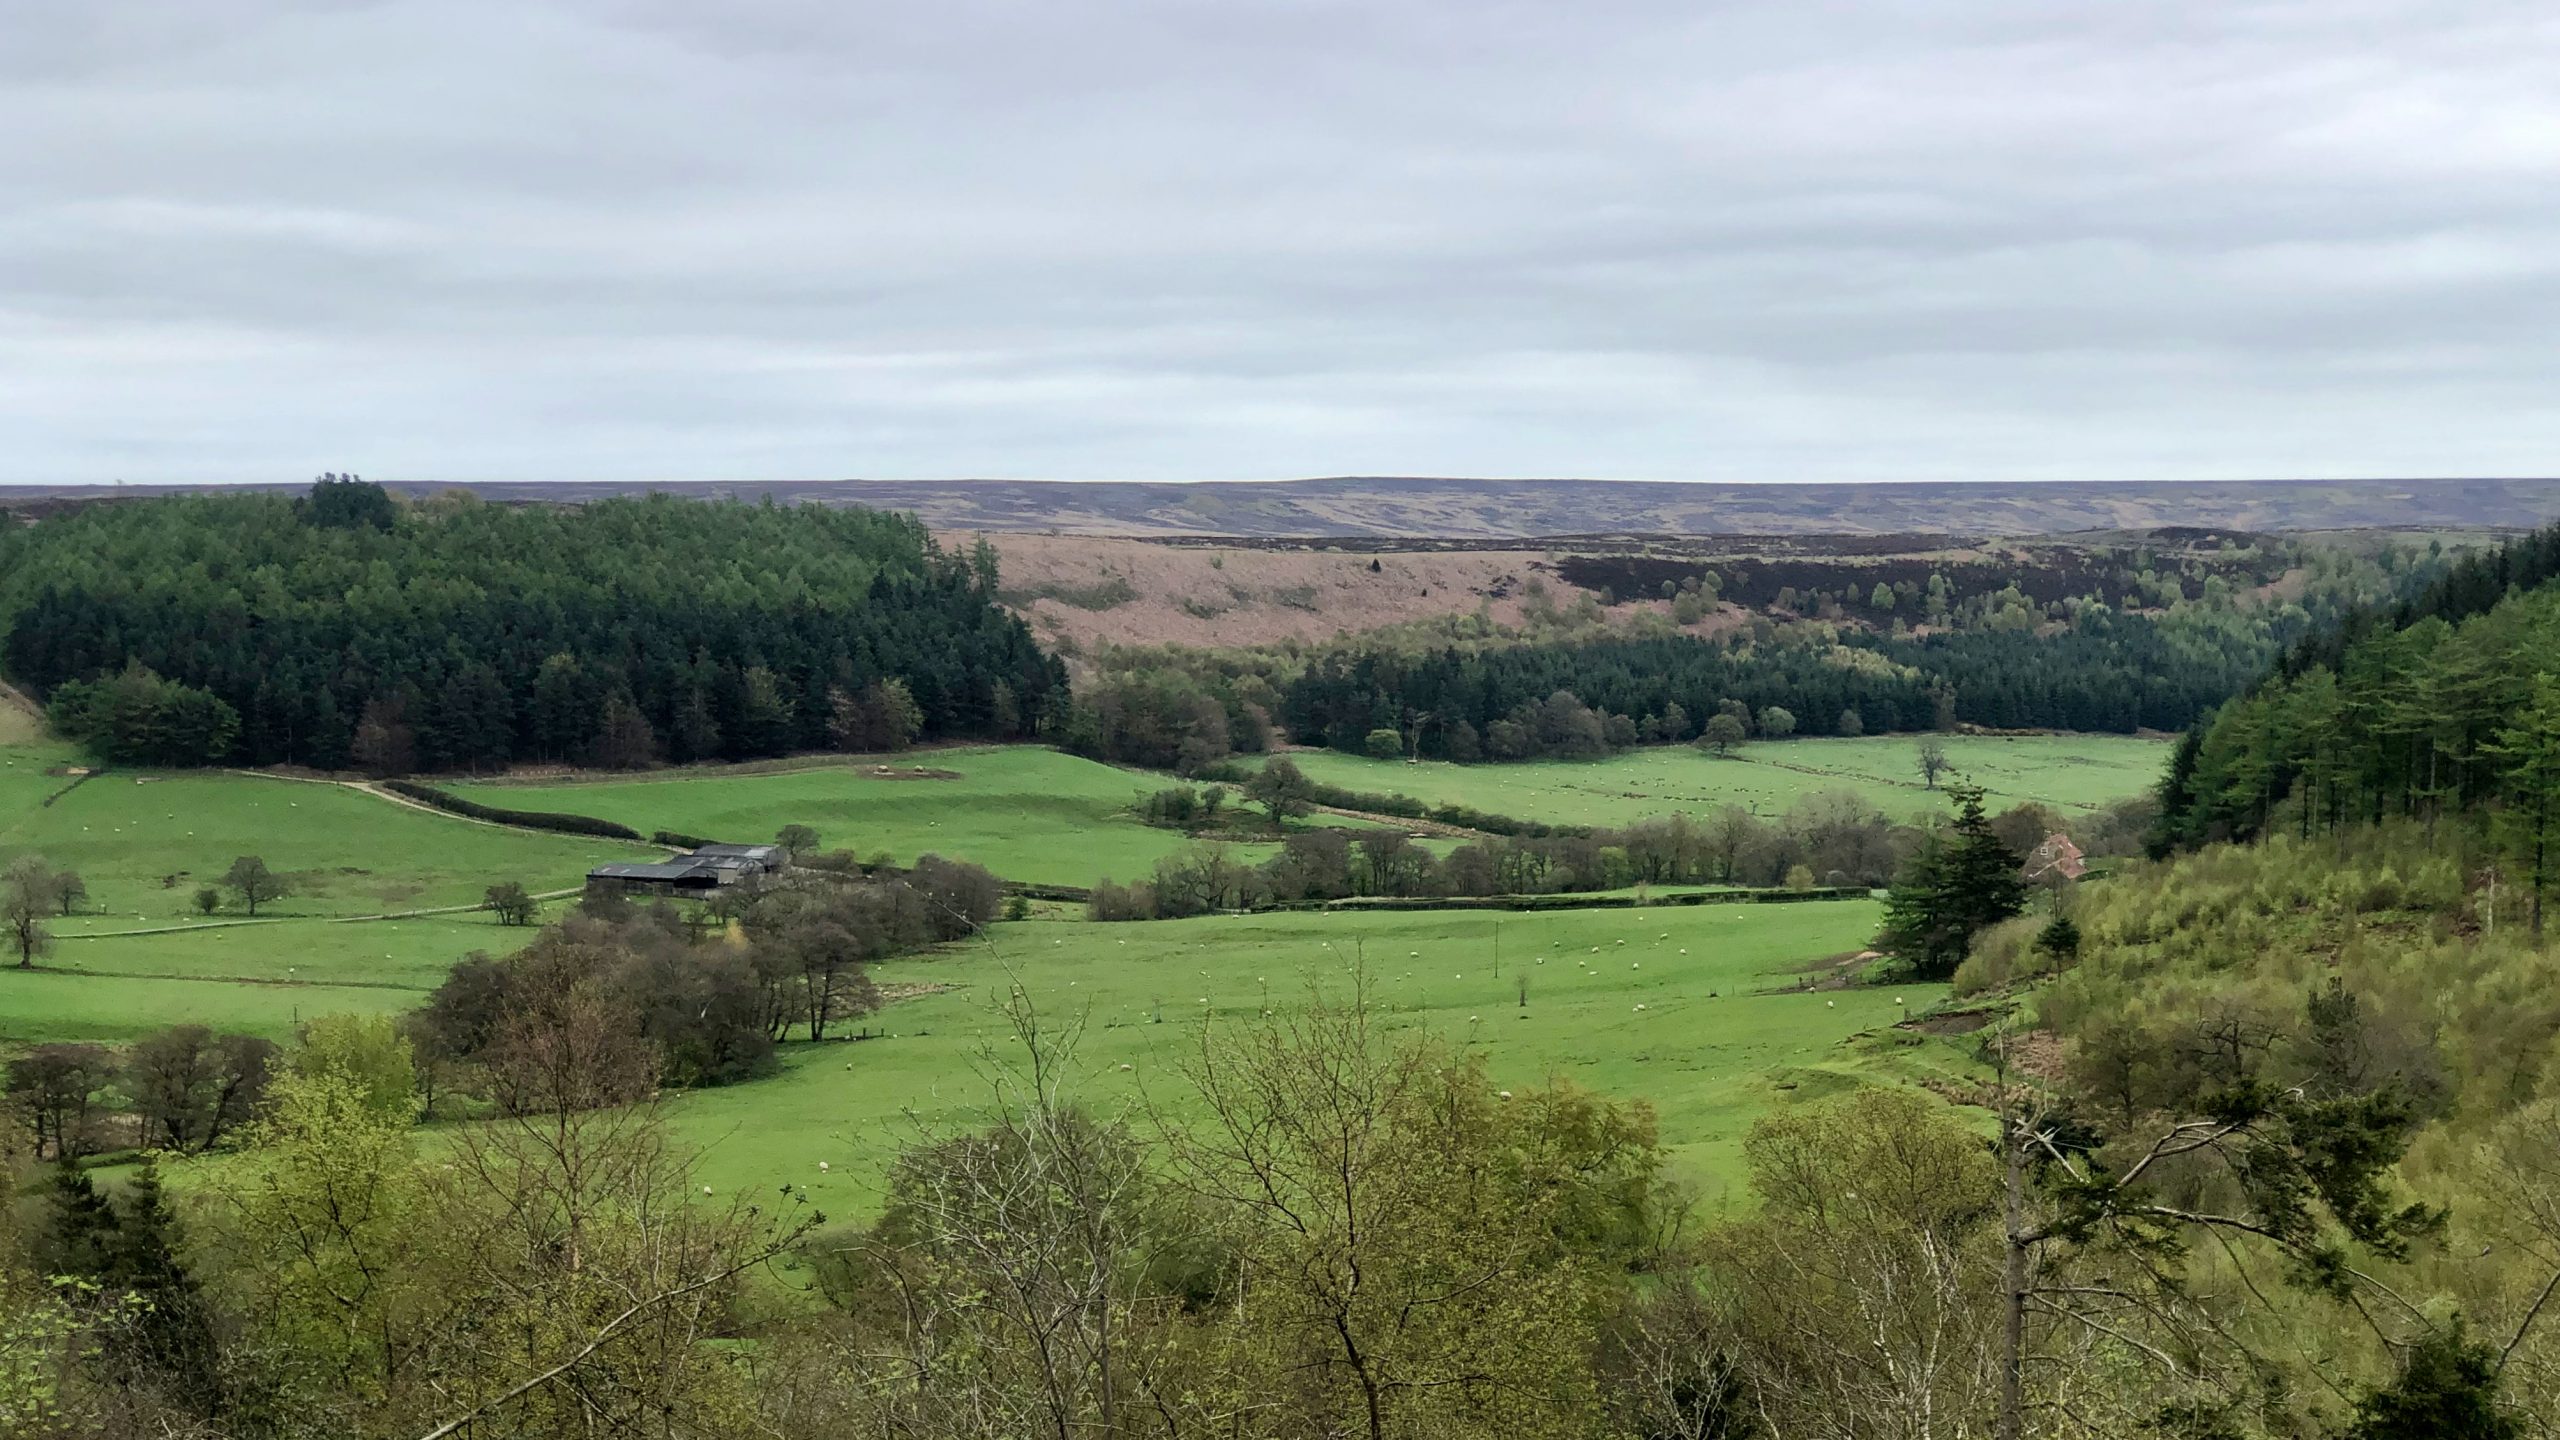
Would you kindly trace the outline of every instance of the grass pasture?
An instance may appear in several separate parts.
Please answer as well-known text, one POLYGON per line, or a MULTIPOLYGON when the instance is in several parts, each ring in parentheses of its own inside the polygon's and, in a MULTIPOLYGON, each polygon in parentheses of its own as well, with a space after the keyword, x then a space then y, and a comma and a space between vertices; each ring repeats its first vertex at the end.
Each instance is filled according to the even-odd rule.
POLYGON ((407 1011, 420 1006, 458 960, 476 950, 503 954, 529 941, 533 929, 499 927, 485 912, 391 920, 337 921, 309 917, 211 924, 138 934, 59 938, 54 952, 32 973, 0 969, 0 1050, 65 1039, 116 1044, 171 1024, 196 1023, 288 1041, 301 1020, 324 1013, 407 1011))
MULTIPOLYGON (((1539 761, 1461 766, 1444 762, 1381 761, 1326 751, 1296 752, 1291 757, 1312 779, 1362 792, 1403 794, 1435 804, 1463 804, 1483 811, 1550 823, 1610 827, 1671 813, 1738 804, 1760 815, 1780 814, 1801 798, 1828 790, 1850 789, 1900 819, 1943 808, 1944 797, 1923 787, 1916 764, 1918 736, 1755 741, 1723 760, 1688 746, 1651 746, 1592 761, 1539 761)), ((2137 793, 2155 783, 2168 758, 2166 742, 2117 735, 1941 736, 1954 776, 1982 785, 1994 810, 2031 800, 2066 810, 2093 808, 2137 793)))
POLYGON ((538 891, 574 888, 597 861, 659 853, 627 842, 520 832, 411 808, 341 786, 214 772, 108 772, 87 779, 54 773, 77 759, 56 746, 0 747, 0 861, 31 853, 83 876, 90 896, 75 915, 48 920, 56 945, 35 973, 0 972, 0 1049, 54 1040, 121 1041, 175 1023, 194 1022, 286 1039, 302 1017, 323 1013, 412 1009, 472 949, 501 951, 522 944, 532 932, 498 927, 485 912, 373 920, 355 918, 478 903, 487 884, 513 878, 538 891), (191 897, 243 854, 258 854, 293 881, 293 892, 249 921, 228 897, 215 917, 199 916, 191 897))
POLYGON ((537 891, 576 887, 594 863, 663 853, 630 842, 516 831, 407 807, 343 786, 216 772, 107 772, 77 784, 43 774, 42 752, 7 751, 16 765, 0 768, 0 855, 36 854, 83 875, 91 896, 82 913, 55 922, 56 934, 68 936, 198 922, 191 898, 200 885, 215 884, 236 856, 255 853, 293 880, 293 894, 260 909, 262 916, 353 916, 478 903, 489 883, 514 879, 537 891))
POLYGON ((1203 1026, 1302 1003, 1312 980, 1340 990, 1352 959, 1363 958, 1392 1028, 1422 1030, 1485 1055, 1495 1084, 1528 1085, 1555 1076, 1606 1094, 1650 1100, 1679 1175, 1713 1195, 1735 1180, 1738 1141, 1769 1106, 1904 1072, 1908 1064, 1959 1063, 1941 1044, 1884 1028, 1942 998, 1942 986, 1775 993, 1811 961, 1862 947, 1879 918, 1873 901, 1506 915, 1472 911, 1383 915, 1287 914, 1122 924, 1042 919, 996 926, 988 943, 885 964, 873 973, 883 983, 949 987, 895 1004, 868 1022, 879 1038, 788 1046, 780 1077, 676 1098, 672 1112, 681 1135, 701 1150, 704 1182, 723 1187, 807 1184, 820 1208, 839 1218, 872 1212, 888 1162, 917 1126, 963 1126, 987 1095, 984 1069, 1008 1044, 996 1007, 1017 978, 1050 1024, 1082 1019, 1077 1094, 1106 1114, 1153 1098, 1178 1112, 1186 1093, 1178 1068, 1201 1042, 1203 1026), (1844 1044, 1870 1030, 1892 1040, 1844 1044), (1497 917, 1502 961, 1493 967, 1497 917))
MULTIPOLYGON (((1654 1104, 1679 1174, 1712 1195, 1731 1182, 1738 1139, 1771 1104, 1961 1058, 1890 1023, 1939 999, 1936 987, 1771 994, 1810 963, 1862 947, 1878 919, 1872 901, 1587 911, 1280 914, 1109 926, 1058 916, 998 925, 984 941, 878 966, 879 981, 919 992, 868 1021, 873 1039, 786 1046, 783 1074, 746 1085, 673 1097, 671 1114, 714 1187, 808 1184, 821 1207, 848 1219, 873 1212, 887 1164, 913 1124, 964 1125, 986 1094, 982 1068, 1002 1038, 993 1007, 1017 975, 1047 1017, 1083 1019, 1080 1092, 1106 1112, 1152 1098, 1182 1104, 1178 1067, 1211 1022, 1301 1003, 1311 979, 1339 987, 1362 955, 1391 1027, 1420 1029, 1483 1053, 1496 1084, 1528 1085, 1550 1076, 1654 1104)), ((0 1052, 53 1039, 119 1042, 176 1022, 289 1039, 297 1022, 319 1014, 413 1009, 465 953, 508 949, 532 937, 479 913, 362 918, 474 902, 495 878, 566 889, 596 860, 647 851, 626 843, 518 832, 398 805, 345 787, 230 774, 58 776, 66 755, 41 747, 0 747, 0 858, 34 851, 88 879, 88 910, 55 924, 57 947, 36 972, 0 971, 0 1052), (296 877, 298 892, 252 922, 229 906, 210 923, 194 915, 188 897, 244 852, 296 877)), ((467 789, 489 802, 601 814, 643 828, 754 838, 796 820, 864 853, 942 851, 1021 878, 1075 883, 1141 872, 1184 839, 1137 823, 1127 810, 1157 779, 1023 747, 916 757, 960 780, 873 780, 849 769, 467 789)))
POLYGON ((926 853, 978 863, 1008 880, 1086 886, 1101 878, 1137 878, 1189 842, 1177 831, 1146 826, 1131 810, 1149 794, 1172 782, 1037 747, 1009 746, 912 753, 887 759, 891 764, 957 772, 949 779, 876 778, 860 771, 861 760, 800 770, 584 780, 563 784, 485 784, 452 786, 456 792, 485 804, 586 814, 623 823, 647 835, 661 829, 737 842, 767 841, 786 823, 811 824, 828 848, 848 848, 866 857, 885 851, 902 864, 926 853))

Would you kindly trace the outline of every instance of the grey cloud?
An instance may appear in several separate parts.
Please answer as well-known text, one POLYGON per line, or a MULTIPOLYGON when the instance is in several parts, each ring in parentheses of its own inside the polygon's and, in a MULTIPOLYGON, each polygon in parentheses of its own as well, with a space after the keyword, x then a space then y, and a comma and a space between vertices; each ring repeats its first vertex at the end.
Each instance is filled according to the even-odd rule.
POLYGON ((0 219, 0 481, 289 479, 328 466, 399 478, 808 478, 850 475, 1207 478, 1402 472, 1755 479, 2549 472, 2560 425, 2549 399, 2560 293, 2560 17, 2535 5, 2328 0, 2127 4, 1422 0, 955 0, 931 5, 655 0, 137 0, 80 8, 0 0, 0 219))

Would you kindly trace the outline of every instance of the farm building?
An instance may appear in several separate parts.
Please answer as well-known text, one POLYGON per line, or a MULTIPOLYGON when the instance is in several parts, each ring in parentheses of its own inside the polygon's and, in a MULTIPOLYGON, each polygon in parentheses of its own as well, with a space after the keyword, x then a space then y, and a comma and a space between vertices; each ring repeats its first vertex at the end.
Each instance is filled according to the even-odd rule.
POLYGON ((787 859, 779 846, 710 844, 660 862, 616 862, 596 866, 587 874, 589 887, 608 886, 623 890, 672 895, 699 895, 783 869, 787 859))
POLYGON ((692 850, 686 858, 705 863, 731 875, 764 874, 780 870, 787 864, 787 853, 778 845, 705 844, 692 850))

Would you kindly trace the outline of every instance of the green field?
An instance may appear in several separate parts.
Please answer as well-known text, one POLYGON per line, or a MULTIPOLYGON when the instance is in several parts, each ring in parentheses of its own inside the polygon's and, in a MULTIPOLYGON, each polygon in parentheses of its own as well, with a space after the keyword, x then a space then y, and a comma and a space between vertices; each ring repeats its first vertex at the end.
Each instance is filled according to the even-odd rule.
POLYGON ((32 852, 83 875, 90 897, 82 913, 55 923, 60 935, 195 923, 194 890, 217 882, 236 856, 257 854, 294 883, 290 897, 260 909, 262 916, 354 916, 477 903, 490 882, 514 879, 537 891, 577 887, 592 864, 662 852, 625 842, 508 830, 407 807, 345 786, 215 772, 110 772, 79 782, 43 773, 69 757, 58 752, 18 748, 0 752, 0 857, 32 852))
MULTIPOLYGON (((868 1213, 887 1163, 916 1122, 962 1124, 985 1096, 982 1068, 1002 1030, 991 1010, 1016 975, 1053 1020, 1084 1016, 1085 1098, 1108 1110, 1151 1096, 1180 1107, 1179 1065, 1212 1015, 1236 1020, 1301 1001, 1311 980, 1339 986, 1362 954, 1391 1021, 1482 1050, 1498 1084, 1530 1085, 1551 1076, 1656 1104, 1679 1173, 1712 1194, 1730 1182, 1736 1141, 1771 1104, 1923 1064, 1960 1064, 1950 1049, 1883 1027, 1941 998, 1937 987, 1769 994, 1807 964, 1861 947, 1875 929, 1876 906, 1858 902, 1543 913, 1288 914, 1110 926, 1059 916, 997 926, 985 941, 879 966, 881 982, 930 987, 871 1019, 869 1040, 788 1046, 779 1077, 672 1099, 672 1115, 714 1187, 804 1183, 836 1214, 868 1213)), ((631 844, 517 832, 399 805, 353 788, 248 775, 109 773, 74 784, 59 750, 0 746, 0 860, 31 851, 85 875, 93 896, 85 913, 57 923, 57 950, 32 974, 0 969, 0 1050, 51 1040, 123 1041, 171 1023, 196 1022, 288 1040, 299 1021, 321 1013, 408 1011, 469 951, 503 951, 531 938, 480 913, 405 914, 473 902, 493 879, 567 889, 597 860, 647 851, 631 844), (244 852, 294 876, 298 892, 258 919, 195 916, 188 897, 244 852)), ((961 779, 874 780, 844 768, 535 786, 468 786, 492 803, 597 813, 639 827, 755 839, 796 821, 862 853, 950 853, 1018 878, 1073 883, 1142 872, 1184 838, 1137 823, 1127 809, 1159 781, 1026 746, 928 756, 961 779)), ((1512 784, 1547 766, 1469 770, 1463 778, 1512 784)), ((1713 763, 1661 751, 1633 761, 1713 763)))
POLYGON ((1111 925, 1038 920, 995 927, 989 943, 879 966, 878 980, 954 987, 896 1004, 870 1022, 878 1039, 787 1047, 782 1077, 675 1099, 677 1130, 703 1152, 703 1180, 722 1187, 805 1184, 830 1214, 867 1214, 888 1161, 917 1128, 962 1124, 987 1095, 983 1066, 1007 1050, 997 1006, 1016 977, 1051 1023, 1083 1018, 1078 1095, 1108 1113, 1152 1098, 1179 1113, 1186 1096, 1179 1069, 1200 1043, 1204 1023, 1251 1020, 1264 1008, 1302 1004, 1310 981, 1343 987, 1351 960, 1363 957, 1394 1028, 1417 1028, 1484 1053, 1496 1084, 1531 1085, 1553 1076, 1615 1096, 1651 1100, 1679 1175, 1713 1196, 1735 1180, 1736 1145, 1754 1118, 1772 1105, 1930 1063, 1960 1063, 1941 1042, 1847 1042, 1941 999, 1942 986, 1770 994, 1809 962, 1863 946, 1879 919, 1872 901, 1501 915, 1499 975, 1492 913, 1289 914, 1111 925))
POLYGON ((522 945, 531 932, 497 927, 486 913, 359 919, 477 903, 492 881, 515 879, 538 891, 574 889, 597 861, 658 853, 629 843, 513 831, 403 806, 347 787, 226 773, 111 772, 86 779, 54 773, 77 758, 53 746, 0 747, 0 861, 31 853, 83 876, 90 896, 77 914, 48 921, 57 943, 36 974, 0 970, 0 1048, 54 1040, 120 1041, 171 1024, 192 1021, 286 1040, 301 1017, 336 1011, 413 1009, 463 954, 522 945), (243 854, 258 854, 293 881, 293 893, 248 921, 230 901, 210 920, 196 913, 191 897, 243 854))
POLYGON ((1099 879, 1143 877, 1162 858, 1188 843, 1180 832, 1143 825, 1131 807, 1172 781, 1103 765, 1044 748, 1015 746, 931 752, 895 758, 898 764, 958 772, 950 779, 882 779, 862 774, 851 762, 776 773, 706 773, 668 778, 604 779, 545 785, 490 784, 454 786, 457 792, 484 803, 522 809, 568 811, 617 821, 645 833, 663 830, 743 843, 768 840, 786 823, 816 827, 828 848, 848 848, 865 857, 884 852, 904 863, 928 852, 981 864, 1008 880, 1086 886, 1099 879))
MULTIPOLYGON (((1461 766, 1444 762, 1379 761, 1327 751, 1296 752, 1291 757, 1311 779, 1361 792, 1392 793, 1545 823, 1611 827, 1674 812, 1737 804, 1764 816, 1781 813, 1798 800, 1823 791, 1851 790, 1901 819, 1944 807, 1943 796, 1923 788, 1916 765, 1917 736, 1755 741, 1722 760, 1689 746, 1647 747, 1592 761, 1545 761, 1461 766)), ((2092 808, 2136 794, 2155 784, 2169 756, 2166 742, 2119 736, 1940 736, 1955 776, 1983 786, 1994 810, 2031 800, 2069 810, 2092 808)))

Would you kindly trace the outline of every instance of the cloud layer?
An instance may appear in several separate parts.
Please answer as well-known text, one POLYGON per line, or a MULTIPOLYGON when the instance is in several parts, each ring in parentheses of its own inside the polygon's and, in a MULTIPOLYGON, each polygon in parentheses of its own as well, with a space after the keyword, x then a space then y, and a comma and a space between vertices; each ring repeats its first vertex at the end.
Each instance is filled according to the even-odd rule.
POLYGON ((325 467, 396 479, 1022 477, 1180 479, 1407 473, 1754 480, 2548 473, 2560 465, 2560 13, 2547 5, 2363 0, 2143 3, 1627 0, 946 0, 911 6, 819 0, 133 0, 83 7, 0 2, 0 481, 293 480, 325 467))

